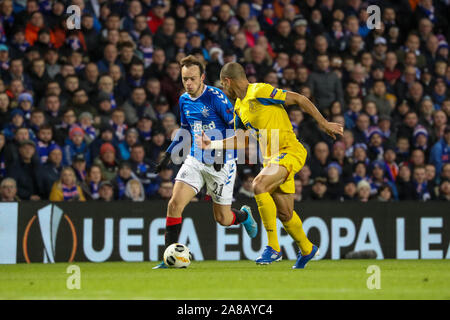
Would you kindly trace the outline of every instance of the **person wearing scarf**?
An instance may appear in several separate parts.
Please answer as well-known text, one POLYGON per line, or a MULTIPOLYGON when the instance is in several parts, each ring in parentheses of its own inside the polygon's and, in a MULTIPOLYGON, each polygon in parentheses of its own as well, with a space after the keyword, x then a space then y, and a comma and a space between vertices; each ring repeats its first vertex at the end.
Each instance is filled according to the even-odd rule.
POLYGON ((49 201, 86 201, 81 187, 77 185, 75 173, 72 168, 68 167, 64 167, 61 173, 61 177, 59 181, 55 182, 50 193, 49 201))
POLYGON ((125 114, 123 110, 121 109, 115 109, 112 113, 112 118, 109 122, 109 125, 113 127, 114 131, 114 133, 119 142, 120 142, 124 141, 125 137, 125 133, 128 128, 128 126, 125 122, 125 114))
POLYGON ((426 157, 427 159, 429 155, 428 140, 428 132, 425 127, 421 126, 422 125, 417 125, 414 130, 413 133, 413 144, 416 149, 420 149, 425 152, 426 157))
POLYGON ((86 160, 83 154, 78 154, 73 157, 72 162, 72 168, 75 172, 76 178, 79 183, 86 181, 87 174, 86 169, 86 160))
POLYGON ((371 176, 369 181, 371 188, 371 195, 377 194, 378 190, 382 185, 387 184, 391 188, 394 199, 398 200, 398 192, 395 184, 388 179, 385 175, 386 173, 386 169, 384 161, 375 160, 371 163, 370 168, 371 176))
POLYGON ((82 112, 79 116, 79 121, 78 126, 84 131, 85 135, 85 139, 88 144, 94 140, 97 136, 97 132, 95 128, 92 125, 93 121, 93 117, 91 113, 86 111, 87 112, 82 112))
POLYGON ((368 138, 369 142, 368 155, 371 160, 382 160, 384 151, 383 146, 383 134, 379 128, 377 127, 371 127, 368 131, 368 138))
POLYGON ((384 149, 383 159, 385 164, 386 174, 388 178, 391 182, 395 182, 399 173, 399 167, 395 161, 396 159, 395 149, 392 145, 387 145, 384 149))
POLYGON ((142 55, 145 69, 146 68, 151 65, 153 57, 154 47, 153 47, 151 34, 147 32, 143 32, 140 36, 139 41, 139 46, 138 48, 142 55))
POLYGON ((416 166, 413 171, 413 180, 412 180, 414 192, 413 197, 416 200, 427 201, 435 198, 434 192, 430 189, 428 183, 426 179, 426 173, 425 166, 416 166))

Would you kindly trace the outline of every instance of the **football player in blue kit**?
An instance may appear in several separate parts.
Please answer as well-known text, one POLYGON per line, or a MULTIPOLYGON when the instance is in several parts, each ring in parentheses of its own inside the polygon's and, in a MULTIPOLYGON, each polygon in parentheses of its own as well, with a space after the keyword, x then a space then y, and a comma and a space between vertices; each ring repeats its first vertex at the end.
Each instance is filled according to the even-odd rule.
MULTIPOLYGON (((240 210, 231 207, 234 184, 236 176, 236 154, 235 150, 229 150, 225 154, 202 150, 194 142, 194 136, 203 132, 213 140, 216 139, 221 140, 234 135, 233 106, 223 92, 217 88, 204 84, 205 74, 203 64, 195 57, 191 55, 181 60, 181 73, 183 85, 186 91, 179 99, 181 126, 163 158, 157 166, 157 172, 165 167, 179 151, 179 144, 186 139, 190 142, 190 153, 186 158, 177 175, 172 196, 168 204, 166 221, 165 242, 166 247, 178 241, 182 223, 182 214, 185 207, 206 183, 207 193, 212 197, 214 218, 220 225, 227 226, 242 224, 250 237, 254 238, 257 233, 257 224, 252 215, 250 207, 243 205, 240 210)), ((162 261, 156 268, 163 268, 167 267, 162 261)))

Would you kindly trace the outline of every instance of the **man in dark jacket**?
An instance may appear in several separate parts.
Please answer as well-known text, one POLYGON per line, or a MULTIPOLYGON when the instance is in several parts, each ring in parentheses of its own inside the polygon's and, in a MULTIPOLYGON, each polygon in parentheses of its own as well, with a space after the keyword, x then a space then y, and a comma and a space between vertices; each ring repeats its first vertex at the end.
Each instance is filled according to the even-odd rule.
POLYGON ((39 161, 35 161, 33 157, 36 151, 35 143, 31 140, 22 140, 19 146, 19 161, 12 164, 8 169, 7 176, 15 179, 17 183, 18 193, 19 198, 25 200, 39 200, 46 197, 43 193, 43 187, 42 183, 43 179, 42 174, 42 168, 39 161))
POLYGON ((43 166, 42 173, 43 171, 43 186, 44 190, 43 192, 47 197, 50 193, 53 185, 60 177, 62 169, 62 150, 57 144, 52 144, 49 150, 49 155, 47 161, 43 166))
POLYGON ((341 80, 338 77, 335 73, 329 70, 329 59, 326 54, 322 54, 317 57, 316 61, 318 70, 310 75, 308 81, 311 91, 317 102, 318 109, 323 113, 325 109, 329 108, 334 101, 339 101, 344 106, 344 98, 341 80))

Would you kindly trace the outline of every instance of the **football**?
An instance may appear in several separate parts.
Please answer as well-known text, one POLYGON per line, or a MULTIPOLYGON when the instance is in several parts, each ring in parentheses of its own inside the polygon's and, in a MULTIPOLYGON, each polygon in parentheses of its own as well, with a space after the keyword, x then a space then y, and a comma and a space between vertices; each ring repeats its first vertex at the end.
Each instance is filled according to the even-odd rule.
POLYGON ((167 247, 164 253, 164 262, 168 267, 173 268, 187 268, 190 264, 192 259, 192 255, 188 247, 183 244, 177 243, 173 243, 167 247))

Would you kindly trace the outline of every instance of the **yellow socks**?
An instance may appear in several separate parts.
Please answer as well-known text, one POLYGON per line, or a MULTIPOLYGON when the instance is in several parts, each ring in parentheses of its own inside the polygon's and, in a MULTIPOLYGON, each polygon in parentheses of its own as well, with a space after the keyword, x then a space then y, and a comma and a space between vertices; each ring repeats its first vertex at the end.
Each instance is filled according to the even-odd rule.
POLYGON ((283 225, 288 234, 295 240, 302 253, 302 255, 306 255, 312 252, 312 244, 307 237, 303 229, 301 220, 295 211, 293 211, 293 215, 291 219, 287 222, 283 222, 283 225))
MULTIPOLYGON (((257 203, 259 212, 268 237, 268 245, 277 251, 281 251, 278 240, 276 224, 276 217, 277 209, 274 201, 270 194, 268 192, 260 194, 254 196, 257 203)), ((303 255, 311 254, 312 248, 312 244, 307 237, 302 226, 302 222, 297 213, 293 210, 293 217, 288 221, 283 223, 283 225, 288 234, 295 240, 303 255)))
POLYGON ((278 252, 280 251, 280 247, 278 241, 276 223, 276 215, 277 211, 275 203, 269 192, 259 194, 255 195, 255 199, 257 203, 259 212, 268 237, 268 245, 278 252))

